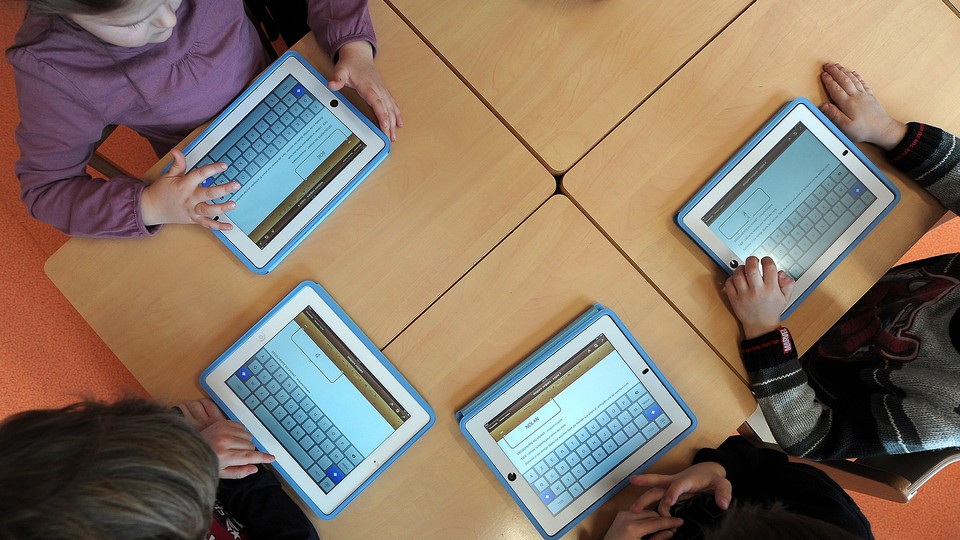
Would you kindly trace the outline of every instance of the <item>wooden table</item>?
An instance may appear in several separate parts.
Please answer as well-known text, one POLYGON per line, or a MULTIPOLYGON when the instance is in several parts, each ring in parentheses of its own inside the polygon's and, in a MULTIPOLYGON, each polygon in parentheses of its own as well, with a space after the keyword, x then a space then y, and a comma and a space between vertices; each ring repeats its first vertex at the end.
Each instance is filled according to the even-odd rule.
MULTIPOLYGON (((556 190, 556 182, 491 113, 386 5, 376 0, 370 3, 380 42, 379 68, 408 120, 389 156, 273 273, 263 277, 249 272, 210 232, 195 226, 166 226, 156 237, 139 240, 70 239, 45 265, 49 277, 147 390, 160 399, 181 399, 199 395, 198 374, 303 279, 320 281, 379 347, 387 344, 556 190)), ((309 35, 295 47, 324 73, 331 73, 330 64, 309 35)))
POLYGON ((698 0, 678 2, 655 0, 561 0, 545 1, 505 0, 425 2, 418 0, 388 0, 399 12, 555 174, 565 172, 752 2, 748 0, 698 0))
MULTIPOLYGON (((650 285, 565 196, 554 196, 383 351, 436 411, 438 423, 332 522, 316 522, 322 536, 333 538, 465 539, 470 538, 539 538, 538 533, 460 432, 453 414, 596 301, 615 310, 697 416, 699 424, 695 432, 654 466, 655 471, 675 471, 689 463, 696 449, 719 444, 754 410, 755 401, 739 380, 650 285)), ((570 538, 601 538, 616 511, 627 507, 639 493, 628 488, 565 537, 570 538)))
MULTIPOLYGON (((960 23, 940 0, 912 0, 908 2, 758 0, 564 177, 561 186, 726 360, 743 374, 738 348, 739 329, 720 292, 726 275, 672 222, 676 213, 761 125, 789 100, 801 94, 818 103, 826 100, 817 76, 823 61, 840 61, 862 73, 893 116, 905 119, 926 119, 954 132, 960 130, 960 115, 955 88, 960 87, 955 51, 960 47, 960 23)), ((904 198, 897 207, 787 320, 801 351, 810 347, 945 211, 935 200, 888 166, 877 149, 862 145, 866 152, 900 188, 904 198)))

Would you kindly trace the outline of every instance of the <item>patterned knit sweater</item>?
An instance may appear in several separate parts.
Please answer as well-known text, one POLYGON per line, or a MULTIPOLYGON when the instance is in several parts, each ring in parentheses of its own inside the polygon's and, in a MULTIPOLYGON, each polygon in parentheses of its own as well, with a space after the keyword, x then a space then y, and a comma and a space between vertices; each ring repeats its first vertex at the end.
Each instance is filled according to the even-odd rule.
MULTIPOLYGON (((743 356, 756 398, 778 443, 791 455, 817 460, 875 456, 960 446, 960 254, 939 256, 892 269, 800 359, 786 328, 741 343, 743 356)), ((957 137, 931 126, 911 122, 905 139, 886 155, 891 162, 936 197, 948 209, 960 214, 960 146, 957 137)))

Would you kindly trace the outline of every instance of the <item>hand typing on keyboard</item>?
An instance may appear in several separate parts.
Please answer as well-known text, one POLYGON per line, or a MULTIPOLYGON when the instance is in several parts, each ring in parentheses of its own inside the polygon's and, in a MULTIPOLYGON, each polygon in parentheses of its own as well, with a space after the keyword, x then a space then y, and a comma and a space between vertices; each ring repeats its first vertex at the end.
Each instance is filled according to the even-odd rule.
POLYGON ((144 189, 141 199, 141 215, 146 226, 157 225, 166 223, 197 224, 214 230, 231 230, 232 225, 214 220, 213 217, 234 209, 237 203, 230 201, 219 204, 206 203, 234 192, 241 187, 236 181, 207 187, 201 185, 207 178, 226 171, 226 165, 222 163, 214 163, 200 167, 186 174, 185 158, 179 150, 173 149, 173 163, 167 172, 144 189))
POLYGON ((204 399, 197 401, 192 401, 176 405, 186 418, 211 446, 218 458, 220 478, 237 479, 257 472, 256 464, 271 463, 275 460, 275 456, 257 451, 252 441, 252 437, 242 424, 228 420, 212 400, 204 399))
POLYGON ((725 282, 725 290, 731 306, 743 328, 745 339, 751 339, 780 328, 780 316, 786 307, 795 283, 793 279, 784 272, 779 270, 771 257, 764 257, 762 261, 763 272, 760 267, 761 262, 755 256, 747 257, 745 264, 736 269, 731 277, 725 282))

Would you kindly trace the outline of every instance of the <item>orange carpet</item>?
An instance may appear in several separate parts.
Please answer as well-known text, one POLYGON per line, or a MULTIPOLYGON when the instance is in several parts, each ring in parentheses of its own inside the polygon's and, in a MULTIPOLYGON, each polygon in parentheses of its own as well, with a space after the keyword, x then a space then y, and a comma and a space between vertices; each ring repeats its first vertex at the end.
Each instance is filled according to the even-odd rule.
MULTIPOLYGON (((0 76, 0 102, 7 104, 0 111, 0 132, 6 144, 0 145, 0 168, 7 180, 0 184, 0 241, 4 262, 0 267, 0 311, 3 315, 3 328, 0 340, 0 386, 6 390, 0 394, 0 417, 29 408, 58 406, 88 397, 108 399, 117 395, 145 394, 144 390, 46 277, 43 271, 44 260, 68 239, 65 235, 30 218, 19 198, 19 187, 14 177, 13 166, 18 154, 13 135, 18 120, 11 68, 4 63, 0 76)), ((957 537, 956 526, 960 522, 960 497, 953 488, 960 483, 960 466, 954 465, 929 482, 910 504, 901 505, 853 494, 872 522, 878 539, 952 539, 957 537)), ((129 171, 142 171, 156 161, 149 147, 134 134, 122 129, 116 132, 104 147, 104 154, 123 157, 117 161, 129 171)), ((956 220, 928 234, 906 258, 913 259, 939 253, 960 251, 960 220, 956 220)), ((23 13, 19 3, 3 2, 0 6, 0 43, 4 48, 10 45, 23 13)))

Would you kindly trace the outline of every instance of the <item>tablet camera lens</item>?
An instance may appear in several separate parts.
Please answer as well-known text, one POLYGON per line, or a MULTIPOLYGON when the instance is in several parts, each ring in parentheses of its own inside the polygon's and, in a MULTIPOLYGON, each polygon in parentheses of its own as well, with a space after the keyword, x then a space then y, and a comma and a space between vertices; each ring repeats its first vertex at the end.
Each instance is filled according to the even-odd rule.
POLYGON ((334 99, 330 101, 330 106, 333 107, 337 107, 339 103, 338 100, 334 99))
POLYGON ((517 476, 515 473, 511 472, 512 473, 509 473, 507 477, 510 482, 511 480, 511 482, 516 480, 517 476))
POLYGON ((733 269, 735 269, 739 266, 739 262, 736 260, 732 260, 729 262, 729 266, 733 269))

